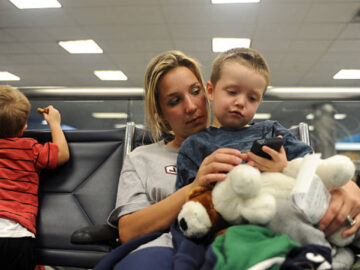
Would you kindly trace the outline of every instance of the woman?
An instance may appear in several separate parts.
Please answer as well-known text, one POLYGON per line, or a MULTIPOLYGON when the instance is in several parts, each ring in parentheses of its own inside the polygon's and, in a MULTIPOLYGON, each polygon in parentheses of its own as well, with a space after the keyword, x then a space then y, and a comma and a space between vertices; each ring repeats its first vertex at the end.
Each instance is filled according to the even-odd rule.
MULTIPOLYGON (((133 239, 166 229, 174 221, 184 202, 186 195, 193 187, 223 180, 228 172, 235 166, 241 163, 243 157, 240 152, 234 149, 219 149, 207 157, 200 167, 194 182, 175 192, 177 151, 184 140, 189 136, 207 127, 209 116, 209 109, 199 68, 196 61, 178 51, 170 51, 161 54, 152 59, 147 68, 145 76, 145 94, 146 120, 155 143, 137 148, 129 154, 124 163, 120 178, 116 211, 112 215, 111 220, 115 220, 114 225, 118 225, 120 239, 122 243, 130 242, 130 246, 115 259, 110 255, 95 268, 104 269, 106 264, 114 265, 113 269, 170 269, 173 255, 172 239, 170 233, 164 233, 150 242, 142 245, 147 239, 138 241, 133 239), (171 134, 173 138, 168 141, 159 139, 171 134), (132 249, 136 250, 124 257, 132 249)), ((343 213, 342 206, 351 207, 352 211, 359 213, 360 195, 356 197, 357 190, 343 190, 337 194, 332 202, 328 215, 323 220, 325 228, 333 228, 342 226, 336 223, 336 218, 343 213)))
MULTIPOLYGON (((226 177, 226 173, 242 161, 242 155, 239 151, 232 149, 221 149, 206 158, 201 166, 194 182, 175 192, 177 151, 184 140, 189 136, 207 127, 209 116, 209 108, 198 63, 193 59, 178 51, 170 51, 161 54, 152 59, 147 68, 145 76, 145 92, 146 120, 155 143, 137 148, 129 154, 123 165, 118 189, 117 208, 111 217, 118 221, 119 234, 121 242, 125 243, 136 238, 169 228, 170 224, 174 221, 184 202, 188 192, 196 186, 222 180, 226 177), (159 139, 168 135, 172 135, 169 141, 159 139)), ((171 259, 167 260, 173 256, 171 234, 165 233, 154 240, 139 248, 116 264, 115 269, 163 269, 170 268, 171 259)))

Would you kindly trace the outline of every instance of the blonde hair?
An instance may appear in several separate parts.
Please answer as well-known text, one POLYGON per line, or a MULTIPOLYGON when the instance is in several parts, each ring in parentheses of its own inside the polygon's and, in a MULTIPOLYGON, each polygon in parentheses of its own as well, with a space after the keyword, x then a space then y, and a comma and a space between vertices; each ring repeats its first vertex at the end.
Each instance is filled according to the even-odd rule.
POLYGON ((0 138, 10 138, 18 136, 22 130, 25 126, 29 115, 31 106, 29 101, 26 96, 17 89, 8 85, 2 85, 0 88, 0 138))
POLYGON ((219 79, 220 79, 223 66, 228 62, 235 62, 254 70, 264 77, 266 81, 266 87, 264 93, 265 94, 266 89, 269 84, 270 80, 270 73, 268 65, 263 55, 255 50, 246 48, 235 48, 224 52, 217 56, 213 63, 211 75, 211 83, 215 86, 219 79))
POLYGON ((153 141, 155 142, 159 141, 161 137, 168 135, 174 135, 169 125, 160 118, 161 111, 158 100, 159 96, 159 92, 158 85, 160 80, 166 73, 175 68, 183 66, 191 70, 201 85, 205 92, 203 81, 200 70, 199 63, 194 59, 187 56, 180 51, 173 50, 175 51, 168 51, 155 56, 149 63, 146 70, 144 79, 145 99, 145 122, 151 134, 153 141))

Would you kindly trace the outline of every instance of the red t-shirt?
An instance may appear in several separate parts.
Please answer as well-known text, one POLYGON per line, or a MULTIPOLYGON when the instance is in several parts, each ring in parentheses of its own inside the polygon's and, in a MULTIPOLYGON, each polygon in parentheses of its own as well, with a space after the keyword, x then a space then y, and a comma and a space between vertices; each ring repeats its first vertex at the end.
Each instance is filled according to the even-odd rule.
POLYGON ((58 148, 56 144, 52 143, 39 144, 35 139, 27 138, 8 138, 6 139, 0 139, 0 217, 11 220, 20 224, 35 234, 36 232, 36 217, 38 209, 38 196, 39 172, 43 169, 52 169, 57 167, 58 148))

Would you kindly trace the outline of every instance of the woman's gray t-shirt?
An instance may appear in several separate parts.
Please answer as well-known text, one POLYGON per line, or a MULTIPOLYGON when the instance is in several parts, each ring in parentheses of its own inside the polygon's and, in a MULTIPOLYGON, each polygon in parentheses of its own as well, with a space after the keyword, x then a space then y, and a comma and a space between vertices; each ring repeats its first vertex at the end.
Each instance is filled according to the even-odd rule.
MULTIPOLYGON (((110 215, 108 221, 110 225, 117 227, 119 218, 124 215, 140 210, 164 199, 175 192, 175 185, 177 170, 176 165, 178 150, 170 146, 165 145, 164 141, 159 141, 161 142, 137 147, 130 153, 129 153, 125 159, 121 173, 118 187, 116 207, 110 215)), ((171 235, 166 233, 141 248, 149 246, 165 246, 172 247, 171 235)))

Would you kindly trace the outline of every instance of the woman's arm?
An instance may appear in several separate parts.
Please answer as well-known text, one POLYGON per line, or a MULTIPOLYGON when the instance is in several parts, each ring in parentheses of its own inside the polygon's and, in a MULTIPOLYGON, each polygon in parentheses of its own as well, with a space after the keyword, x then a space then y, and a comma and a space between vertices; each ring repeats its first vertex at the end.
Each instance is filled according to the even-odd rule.
POLYGON ((119 236, 122 243, 124 243, 141 236, 143 236, 153 232, 162 230, 168 228, 173 221, 176 217, 185 201, 186 195, 191 190, 191 185, 187 185, 161 201, 150 206, 132 213, 122 216, 119 220, 118 224, 119 232, 119 236))
POLYGON ((196 178, 193 183, 189 184, 178 190, 174 193, 161 201, 150 206, 132 213, 122 216, 119 220, 118 224, 120 241, 124 243, 136 238, 150 233, 168 228, 177 216, 182 206, 189 191, 193 188, 200 185, 207 185, 213 182, 224 180, 227 172, 231 170, 235 166, 242 162, 240 151, 233 149, 219 149, 207 157, 202 163, 200 167, 196 178))
POLYGON ((360 190, 356 183, 351 181, 344 186, 340 188, 336 189, 330 191, 331 195, 331 201, 327 211, 321 220, 319 224, 319 228, 324 231, 325 235, 330 235, 341 228, 345 225, 348 225, 346 221, 347 214, 357 222, 352 226, 341 234, 344 237, 351 235, 357 232, 360 227, 360 190))

